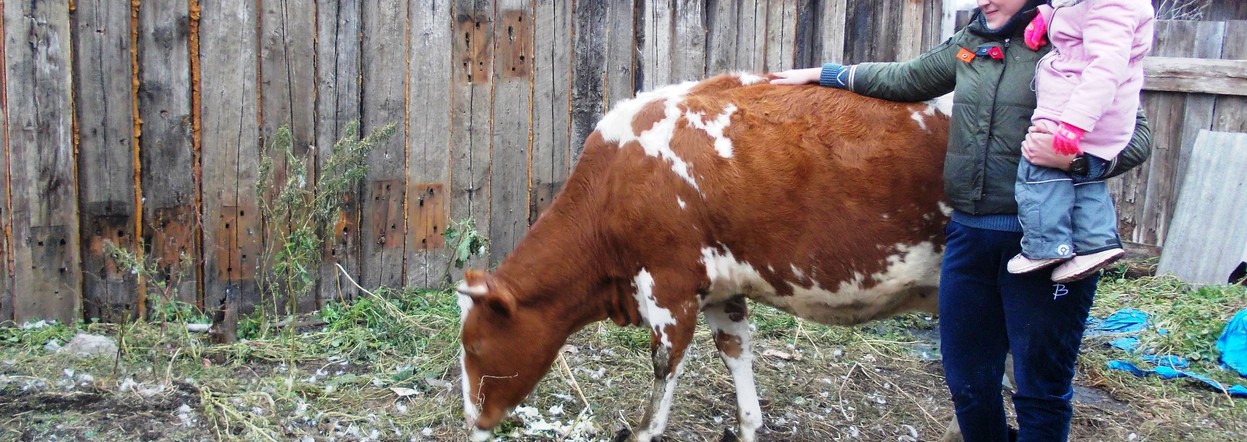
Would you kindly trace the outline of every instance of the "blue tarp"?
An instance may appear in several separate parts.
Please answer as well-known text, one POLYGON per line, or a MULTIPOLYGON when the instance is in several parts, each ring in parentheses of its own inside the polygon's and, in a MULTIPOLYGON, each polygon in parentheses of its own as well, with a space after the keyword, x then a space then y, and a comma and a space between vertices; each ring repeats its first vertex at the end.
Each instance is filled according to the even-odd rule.
POLYGON ((1225 365, 1234 370, 1241 376, 1247 377, 1247 308, 1236 314, 1227 324, 1222 334, 1216 343, 1216 347, 1221 353, 1221 360, 1225 365))
MULTIPOLYGON (((1182 357, 1170 355, 1143 355, 1142 359, 1155 365, 1155 369, 1143 369, 1130 362, 1118 360, 1108 362, 1108 368, 1127 372, 1140 377, 1156 375, 1164 379, 1191 378, 1234 397, 1247 398, 1247 387, 1240 385, 1226 387, 1220 383, 1201 374, 1185 370, 1189 365, 1189 361, 1182 357)), ((1087 322, 1087 336, 1126 335, 1108 342, 1111 346, 1130 353, 1136 353, 1139 348, 1139 334, 1147 329, 1148 314, 1139 310, 1127 308, 1119 311, 1102 320, 1090 317, 1087 322)), ((1242 376, 1247 376, 1247 310, 1239 312, 1227 325, 1216 345, 1222 354, 1221 359, 1224 365, 1235 370, 1242 376)), ((1158 329, 1158 334, 1168 334, 1164 329, 1158 329)))

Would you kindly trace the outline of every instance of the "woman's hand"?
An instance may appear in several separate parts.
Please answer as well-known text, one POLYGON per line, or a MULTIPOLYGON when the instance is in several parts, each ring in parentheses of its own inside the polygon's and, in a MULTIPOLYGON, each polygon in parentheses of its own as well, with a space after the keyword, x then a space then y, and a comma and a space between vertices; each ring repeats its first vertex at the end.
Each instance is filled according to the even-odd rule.
POLYGON ((769 83, 777 85, 801 85, 813 83, 817 83, 820 78, 822 68, 793 69, 771 74, 775 77, 769 83))
POLYGON ((1023 142, 1021 149, 1023 157, 1034 165, 1067 171, 1075 155, 1067 155, 1056 153, 1053 147, 1054 136, 1048 129, 1036 126, 1031 126, 1026 137, 1023 142))

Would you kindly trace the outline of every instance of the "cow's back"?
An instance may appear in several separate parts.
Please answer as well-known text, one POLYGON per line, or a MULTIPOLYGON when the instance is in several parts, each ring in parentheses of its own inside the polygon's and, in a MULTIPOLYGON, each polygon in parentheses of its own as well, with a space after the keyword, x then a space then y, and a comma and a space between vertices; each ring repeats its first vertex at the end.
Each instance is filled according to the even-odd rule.
POLYGON ((947 136, 947 117, 925 103, 894 103, 862 97, 842 90, 813 86, 771 86, 759 77, 724 75, 697 83, 670 86, 623 103, 607 114, 589 139, 569 186, 593 189, 598 200, 608 201, 597 215, 601 227, 619 248, 613 251, 622 265, 682 267, 691 277, 706 279, 701 302, 706 303, 741 294, 824 323, 855 323, 911 309, 933 310, 947 206, 942 205, 942 168, 947 136))

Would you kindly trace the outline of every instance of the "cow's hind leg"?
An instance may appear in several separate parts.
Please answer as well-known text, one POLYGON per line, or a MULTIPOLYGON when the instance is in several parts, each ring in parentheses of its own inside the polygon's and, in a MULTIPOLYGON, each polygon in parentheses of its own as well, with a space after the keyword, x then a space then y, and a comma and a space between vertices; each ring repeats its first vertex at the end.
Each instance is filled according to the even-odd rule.
POLYGON ((658 439, 662 435, 667 423, 677 381, 682 371, 683 358, 692 338, 696 324, 696 307, 689 306, 671 309, 672 320, 669 324, 653 326, 652 343, 651 349, 654 372, 654 382, 651 394, 651 399, 640 430, 636 435, 636 440, 640 442, 650 442, 658 439))
POLYGON ((706 306, 703 313, 711 329, 720 356, 731 373, 734 381, 738 405, 739 439, 748 442, 756 440, 756 432, 762 425, 762 414, 754 381, 752 343, 746 300, 742 295, 727 301, 706 306))

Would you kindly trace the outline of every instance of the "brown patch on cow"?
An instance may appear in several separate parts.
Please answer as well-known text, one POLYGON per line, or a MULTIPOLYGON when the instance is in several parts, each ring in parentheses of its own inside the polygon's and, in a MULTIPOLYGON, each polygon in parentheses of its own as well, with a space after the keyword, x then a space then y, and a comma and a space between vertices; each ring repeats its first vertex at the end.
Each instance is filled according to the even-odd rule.
POLYGON ((667 103, 667 99, 656 99, 644 105, 634 116, 632 122, 632 127, 633 133, 638 135, 650 129, 657 123, 665 118, 665 108, 667 103))
POLYGON ((721 331, 715 333, 714 337, 716 346, 722 355, 732 358, 739 358, 743 351, 743 343, 741 337, 721 331))

